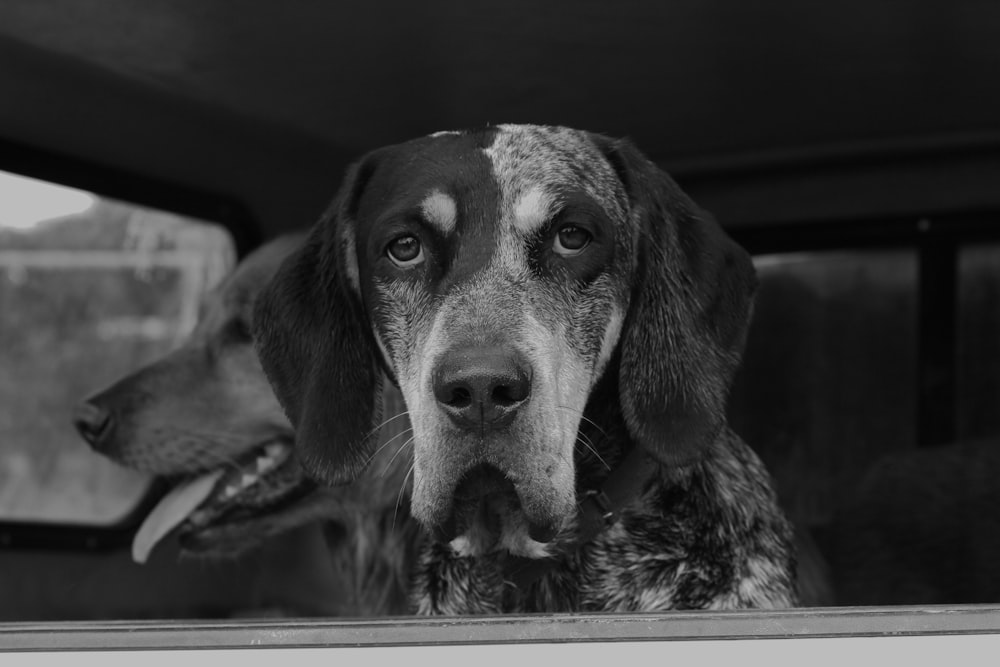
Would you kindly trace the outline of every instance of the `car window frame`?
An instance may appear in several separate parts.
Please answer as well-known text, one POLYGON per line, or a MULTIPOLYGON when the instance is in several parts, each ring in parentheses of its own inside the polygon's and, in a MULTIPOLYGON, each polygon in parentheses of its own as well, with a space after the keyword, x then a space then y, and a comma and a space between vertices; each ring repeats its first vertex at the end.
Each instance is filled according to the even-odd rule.
MULTIPOLYGON (((931 636, 1000 636, 1000 604, 787 609, 772 611, 748 610, 720 612, 687 611, 656 614, 549 614, 471 618, 401 618, 379 619, 191 621, 25 622, 0 623, 0 653, 21 654, 43 653, 71 658, 80 652, 107 651, 129 652, 242 650, 248 647, 328 650, 389 647, 437 648, 456 645, 491 646, 513 644, 639 643, 727 641, 849 639, 874 637, 902 639, 931 636)), ((921 284, 930 285, 955 268, 954 255, 963 244, 1000 240, 1000 211, 977 209, 838 220, 818 219, 803 223, 741 223, 727 231, 752 254, 905 246, 917 249, 921 265, 921 284)), ((224 196, 192 190, 74 158, 0 141, 0 147, 7 151, 3 169, 222 224, 233 236, 240 259, 263 240, 259 223, 239 201, 224 196)), ((117 525, 101 527, 0 521, 0 547, 108 549, 125 545, 158 493, 154 490, 117 525)), ((939 289, 925 298, 936 299, 929 312, 948 312, 947 295, 939 289)))

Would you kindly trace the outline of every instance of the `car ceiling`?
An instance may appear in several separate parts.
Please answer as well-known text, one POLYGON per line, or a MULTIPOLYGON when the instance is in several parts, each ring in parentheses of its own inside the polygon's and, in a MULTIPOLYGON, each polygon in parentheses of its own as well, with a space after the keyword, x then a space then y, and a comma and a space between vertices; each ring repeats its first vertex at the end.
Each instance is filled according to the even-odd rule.
POLYGON ((188 186, 227 194, 246 202, 266 227, 290 224, 282 216, 313 217, 333 191, 344 164, 369 149, 432 131, 503 122, 557 123, 634 139, 646 152, 682 177, 799 156, 903 151, 911 145, 995 146, 1000 129, 1000 3, 848 0, 831 3, 804 3, 791 0, 674 0, 670 2, 576 0, 481 2, 454 1, 338 3, 316 1, 128 0, 5 0, 0 6, 0 79, 13 94, 0 103, 0 129, 5 139, 188 186))

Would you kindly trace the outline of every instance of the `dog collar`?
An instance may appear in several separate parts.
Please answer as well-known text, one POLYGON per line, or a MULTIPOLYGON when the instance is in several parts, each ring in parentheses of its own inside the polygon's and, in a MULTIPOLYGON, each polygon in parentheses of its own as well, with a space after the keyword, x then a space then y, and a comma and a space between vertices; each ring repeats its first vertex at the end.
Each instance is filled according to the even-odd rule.
POLYGON ((617 522, 623 509, 627 507, 640 495, 648 480, 651 467, 651 461, 640 448, 634 445, 621 462, 607 477, 601 487, 583 492, 583 497, 578 504, 579 512, 576 544, 581 545, 591 540, 608 527, 617 522))

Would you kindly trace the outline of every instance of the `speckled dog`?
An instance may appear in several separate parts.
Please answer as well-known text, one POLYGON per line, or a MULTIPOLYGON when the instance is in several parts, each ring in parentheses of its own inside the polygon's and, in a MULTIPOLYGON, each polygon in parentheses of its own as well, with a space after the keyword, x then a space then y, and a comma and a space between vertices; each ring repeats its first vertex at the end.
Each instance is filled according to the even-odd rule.
POLYGON ((784 607, 795 603, 791 529, 778 508, 768 475, 756 455, 725 425, 724 402, 744 344, 757 279, 748 255, 629 142, 558 127, 500 126, 472 132, 445 132, 372 152, 351 168, 332 208, 258 299, 253 332, 264 369, 294 426, 302 464, 319 479, 337 485, 355 479, 371 456, 383 375, 401 389, 412 425, 412 513, 427 530, 412 597, 419 614, 450 614, 537 611, 644 611, 699 608, 784 607))

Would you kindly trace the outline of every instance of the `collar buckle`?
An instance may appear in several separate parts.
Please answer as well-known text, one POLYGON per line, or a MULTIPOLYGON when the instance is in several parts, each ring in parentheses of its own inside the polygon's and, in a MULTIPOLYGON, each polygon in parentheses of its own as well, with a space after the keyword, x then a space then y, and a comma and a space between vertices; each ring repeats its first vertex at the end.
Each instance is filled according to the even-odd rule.
POLYGON ((618 514, 615 509, 610 498, 606 494, 603 489, 589 489, 584 492, 581 505, 589 501, 593 503, 596 507, 599 515, 606 527, 611 525, 618 519, 618 514))

